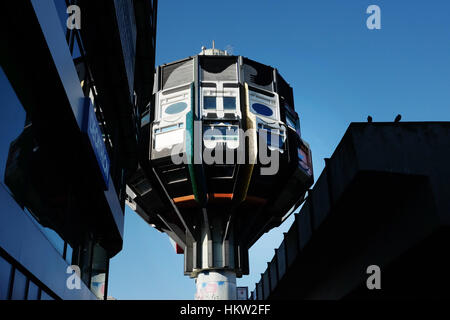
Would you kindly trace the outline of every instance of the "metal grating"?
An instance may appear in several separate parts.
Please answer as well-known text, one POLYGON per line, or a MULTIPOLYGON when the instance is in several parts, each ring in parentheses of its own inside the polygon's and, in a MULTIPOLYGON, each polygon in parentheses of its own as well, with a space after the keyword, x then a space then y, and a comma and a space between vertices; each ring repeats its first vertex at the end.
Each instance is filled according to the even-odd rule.
POLYGON ((200 62, 201 70, 201 81, 230 81, 237 82, 238 78, 237 69, 237 61, 232 59, 222 58, 202 58, 200 62))
POLYGON ((162 68, 162 89, 164 90, 169 88, 173 88, 185 84, 190 83, 194 80, 193 62, 192 58, 191 60, 187 60, 169 65, 162 68))

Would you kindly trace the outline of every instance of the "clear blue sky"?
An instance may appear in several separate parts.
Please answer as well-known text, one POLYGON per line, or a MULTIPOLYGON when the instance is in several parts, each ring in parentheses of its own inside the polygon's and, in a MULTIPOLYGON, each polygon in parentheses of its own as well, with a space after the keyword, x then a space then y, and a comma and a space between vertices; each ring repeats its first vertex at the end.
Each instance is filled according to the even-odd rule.
MULTIPOLYGON (((399 112, 405 121, 450 121, 450 0, 415 1, 411 0, 367 1, 320 0, 310 1, 295 0, 185 1, 162 0, 159 4, 157 44, 157 65, 199 53, 202 45, 210 47, 214 39, 218 48, 233 47, 233 54, 246 56, 277 68, 294 89, 296 108, 301 120, 302 136, 311 144, 316 178, 324 167, 323 158, 330 156, 351 122, 365 121, 369 114, 377 121, 392 121, 399 112), (382 30, 368 30, 366 26, 366 8, 373 3, 381 7, 382 30)), ((195 291, 194 281, 183 275, 183 256, 175 254, 167 236, 159 233, 147 225, 132 210, 126 209, 124 244, 123 251, 111 260, 109 294, 119 299, 193 299, 195 291)), ((292 222, 292 217, 285 224, 265 235, 250 250, 250 275, 238 280, 238 285, 248 286, 251 292, 273 256, 274 250, 282 242, 282 233, 288 230, 292 222)))

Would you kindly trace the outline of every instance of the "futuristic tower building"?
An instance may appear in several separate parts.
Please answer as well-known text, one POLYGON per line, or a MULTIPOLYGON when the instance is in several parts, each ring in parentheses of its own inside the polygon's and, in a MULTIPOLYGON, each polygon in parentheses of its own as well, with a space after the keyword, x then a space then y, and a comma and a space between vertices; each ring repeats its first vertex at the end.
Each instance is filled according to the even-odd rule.
POLYGON ((140 165, 134 176, 127 181, 128 204, 146 221, 161 232, 167 233, 176 244, 177 253, 184 253, 184 273, 197 280, 196 299, 236 299, 236 278, 249 273, 248 250, 262 234, 277 226, 303 202, 306 192, 313 183, 311 152, 308 144, 301 138, 299 118, 294 108, 293 90, 275 69, 241 56, 232 56, 221 50, 202 48, 201 54, 160 66, 156 70, 153 98, 141 120, 140 165))

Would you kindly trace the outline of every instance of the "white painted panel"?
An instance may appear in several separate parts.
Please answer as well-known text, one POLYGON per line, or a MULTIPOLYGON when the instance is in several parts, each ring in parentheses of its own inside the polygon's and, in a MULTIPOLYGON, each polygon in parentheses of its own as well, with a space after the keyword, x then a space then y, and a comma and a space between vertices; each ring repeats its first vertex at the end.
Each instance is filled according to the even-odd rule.
POLYGON ((173 146, 174 145, 182 143, 184 140, 184 130, 176 130, 168 132, 165 133, 157 134, 155 138, 155 149, 159 151, 166 148, 172 148, 173 146))

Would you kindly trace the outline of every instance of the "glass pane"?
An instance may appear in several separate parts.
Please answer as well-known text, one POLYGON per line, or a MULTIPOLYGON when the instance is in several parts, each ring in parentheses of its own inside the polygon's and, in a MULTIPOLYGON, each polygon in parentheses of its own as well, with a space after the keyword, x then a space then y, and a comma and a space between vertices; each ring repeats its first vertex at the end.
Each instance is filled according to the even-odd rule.
POLYGON ((26 113, 15 93, 8 79, 1 68, 0 71, 0 182, 4 183, 4 177, 7 160, 11 143, 23 132, 26 117, 26 113))
POLYGON ((5 260, 1 257, 0 258, 0 300, 5 300, 8 298, 9 288, 11 273, 11 265, 5 260))
POLYGON ((64 241, 56 232, 51 229, 47 228, 41 226, 41 229, 44 234, 49 241, 57 251, 60 255, 62 258, 64 251, 64 241))
POLYGON ((216 97, 211 96, 208 96, 204 97, 204 109, 216 109, 216 97))
POLYGON ((28 300, 39 300, 39 288, 34 282, 30 281, 29 284, 27 299, 28 300))
POLYGON ((288 113, 286 117, 287 123, 287 125, 294 129, 295 131, 296 129, 296 121, 293 119, 291 117, 288 113))
MULTIPOLYGON (((75 59, 81 57, 81 55, 80 48, 76 37, 74 34, 74 42, 72 55, 73 59, 75 59)), ((79 31, 75 31, 73 32, 77 32, 79 31)))
POLYGON ((234 97, 225 97, 223 98, 224 110, 235 110, 236 108, 236 98, 234 97))
POLYGON ((235 170, 235 166, 233 165, 229 166, 225 165, 216 165, 214 166, 214 170, 212 173, 211 178, 232 178, 234 175, 235 170))
POLYGON ((238 130, 237 126, 227 127, 221 126, 218 126, 214 127, 205 127, 204 130, 204 139, 209 140, 238 140, 238 130))
MULTIPOLYGON (((27 195, 23 192, 23 181, 26 181, 27 170, 30 168, 26 165, 29 155, 28 151, 32 146, 29 145, 33 143, 32 132, 29 126, 24 128, 26 117, 26 113, 22 105, 2 68, 0 71, 0 182, 6 186, 5 180, 8 182, 8 186, 16 198, 18 202, 24 202, 27 195), (7 171, 7 179, 4 178, 7 171), (5 169, 8 164, 8 170, 5 169)), ((40 227, 61 255, 63 254, 64 243, 56 233, 49 229, 40 227)))
POLYGON ((108 264, 108 257, 106 252, 100 245, 96 244, 94 247, 93 261, 92 266, 91 287, 91 291, 100 299, 104 299, 105 295, 106 285, 106 275, 108 264))
POLYGON ((310 175, 312 174, 311 169, 309 163, 309 158, 306 152, 300 147, 299 149, 298 147, 298 154, 300 167, 308 174, 310 175))
POLYGON ((145 126, 146 125, 149 123, 150 123, 150 115, 148 112, 146 115, 142 117, 141 122, 141 127, 145 126))
POLYGON ((19 271, 15 270, 13 287, 12 290, 11 300, 25 300, 26 296, 26 291, 27 279, 25 275, 19 271))
POLYGON ((33 222, 41 231, 61 256, 63 256, 64 250, 64 241, 56 232, 51 229, 42 226, 32 213, 26 208, 24 208, 24 212, 30 217, 33 222))

